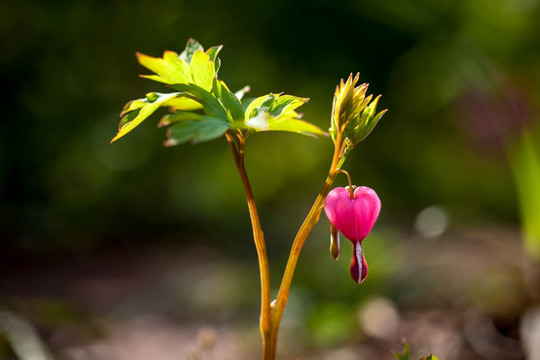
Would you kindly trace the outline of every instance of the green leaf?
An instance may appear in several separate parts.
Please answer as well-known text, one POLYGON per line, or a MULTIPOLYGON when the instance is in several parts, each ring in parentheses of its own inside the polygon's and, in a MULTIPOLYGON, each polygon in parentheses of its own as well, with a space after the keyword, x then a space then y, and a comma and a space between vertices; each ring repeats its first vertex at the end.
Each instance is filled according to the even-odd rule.
POLYGON ((191 82, 191 76, 189 66, 187 62, 178 58, 178 53, 171 51, 165 51, 162 58, 153 57, 140 53, 136 53, 139 63, 143 66, 154 72, 158 76, 152 75, 143 75, 143 77, 168 84, 183 83, 191 82))
POLYGON ((393 354, 396 359, 399 360, 409 360, 410 352, 410 348, 408 344, 405 340, 402 341, 403 347, 403 352, 399 353, 397 353, 397 352, 393 354))
POLYGON ((179 112, 164 115, 160 120, 158 124, 158 127, 162 127, 170 125, 181 121, 190 120, 201 120, 203 119, 203 115, 192 112, 186 111, 177 111, 179 112))
POLYGON ((226 111, 227 115, 227 119, 231 122, 238 120, 242 120, 244 117, 244 111, 241 103, 239 99, 229 90, 224 82, 218 79, 214 79, 212 93, 217 99, 221 105, 226 111))
POLYGON ((248 105, 245 111, 246 116, 245 117, 246 120, 257 116, 263 113, 268 113, 273 117, 279 117, 283 114, 292 111, 307 102, 308 98, 302 98, 290 95, 270 94, 255 99, 248 105))
POLYGON ((111 141, 111 143, 117 140, 131 131, 141 123, 161 106, 169 100, 184 95, 181 93, 175 93, 165 94, 151 93, 151 97, 155 101, 150 101, 147 96, 147 100, 141 100, 137 102, 137 106, 144 102, 145 105, 133 111, 133 110, 124 115, 120 123, 118 133, 111 141))
POLYGON ((222 48, 221 44, 220 46, 216 46, 212 47, 205 52, 210 56, 210 60, 214 62, 214 65, 215 77, 217 77, 218 73, 221 63, 220 59, 216 57, 222 48))
POLYGON ((313 136, 320 135, 325 135, 327 134, 314 124, 292 117, 285 117, 275 118, 266 113, 264 113, 248 120, 244 124, 234 123, 233 127, 241 128, 258 131, 284 131, 313 136))
POLYGON ((179 98, 174 98, 170 100, 163 104, 163 106, 167 106, 171 112, 180 111, 178 110, 189 111, 198 110, 203 108, 203 106, 198 102, 187 97, 177 97, 179 98))
POLYGON ((193 83, 208 91, 212 90, 213 81, 215 77, 215 70, 213 61, 211 61, 209 55, 201 50, 198 50, 193 54, 190 65, 191 78, 193 83))
POLYGON ((189 95, 190 95, 191 99, 195 100, 201 104, 206 115, 225 121, 229 120, 227 112, 213 94, 197 85, 193 84, 174 84, 170 85, 177 90, 184 92, 189 95))
POLYGON ((259 115, 269 111, 273 102, 274 102, 275 96, 273 93, 267 95, 259 97, 253 100, 247 107, 245 111, 245 119, 246 121, 251 118, 256 117, 259 115))
POLYGON ((316 126, 308 122, 298 119, 299 115, 296 113, 295 109, 304 104, 308 99, 289 95, 273 94, 259 97, 250 102, 245 109, 245 120, 244 124, 233 124, 233 127, 243 128, 256 131, 285 131, 308 135, 326 135, 326 133, 316 126))
POLYGON ((431 354, 428 356, 420 358, 420 360, 437 360, 439 359, 435 356, 431 354))
POLYGON ((309 100, 306 98, 302 98, 290 95, 277 95, 272 105, 271 111, 268 112, 274 117, 278 117, 285 113, 289 112, 293 110, 306 103, 309 100))
POLYGON ((220 137, 229 129, 230 125, 228 123, 216 118, 205 116, 201 116, 200 120, 187 120, 181 121, 169 128, 168 135, 168 139, 165 143, 165 146, 173 146, 190 141, 193 143, 197 143, 214 139, 220 137))
POLYGON ((143 107, 149 103, 145 100, 147 99, 135 99, 137 100, 128 101, 130 102, 126 103, 122 110, 120 114, 120 117, 124 117, 124 115, 135 110, 137 110, 143 107))
POLYGON ((195 53, 200 50, 204 52, 204 49, 202 45, 194 39, 190 38, 187 43, 185 49, 178 57, 184 61, 188 64, 192 61, 192 58, 195 53))

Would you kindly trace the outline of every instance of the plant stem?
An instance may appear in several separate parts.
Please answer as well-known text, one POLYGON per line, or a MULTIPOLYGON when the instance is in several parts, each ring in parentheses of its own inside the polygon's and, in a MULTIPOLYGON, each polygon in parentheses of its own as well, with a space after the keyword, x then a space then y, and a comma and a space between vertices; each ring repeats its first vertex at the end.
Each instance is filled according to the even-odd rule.
POLYGON ((265 241, 261 226, 259 217, 250 183, 244 164, 244 145, 245 139, 241 133, 233 134, 229 131, 225 134, 233 155, 234 161, 241 178, 247 201, 252 227, 254 240, 258 257, 261 286, 261 304, 260 327, 263 345, 263 360, 272 359, 267 356, 273 351, 269 348, 271 345, 270 339, 271 331, 271 309, 270 305, 271 299, 271 291, 269 267, 265 241))
POLYGON ((342 163, 343 149, 345 145, 341 142, 341 131, 337 136, 335 143, 334 155, 332 161, 329 173, 323 186, 308 214, 301 226, 294 240, 275 304, 272 310, 270 344, 270 349, 272 352, 267 359, 271 360, 275 359, 276 353, 278 332, 283 312, 288 300, 290 288, 298 259, 303 246, 309 234, 318 221, 326 198, 335 179, 339 171, 339 167, 342 163))

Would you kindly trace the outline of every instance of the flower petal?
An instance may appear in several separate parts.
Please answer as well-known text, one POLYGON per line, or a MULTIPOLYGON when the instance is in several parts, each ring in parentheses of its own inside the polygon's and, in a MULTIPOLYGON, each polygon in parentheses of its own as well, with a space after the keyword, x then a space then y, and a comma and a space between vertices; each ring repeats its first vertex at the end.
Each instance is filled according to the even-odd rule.
POLYGON ((354 192, 354 212, 357 236, 357 240, 361 241, 368 235, 375 223, 379 215, 381 208, 381 202, 375 191, 365 186, 358 186, 354 192))
POLYGON ((342 187, 338 187, 331 190, 326 199, 325 206, 325 212, 331 223, 335 225, 338 230, 347 238, 350 240, 356 240, 358 235, 355 222, 354 209, 354 201, 350 198, 350 194, 348 190, 342 187))
POLYGON ((350 267, 350 274, 354 281, 360 284, 364 281, 368 274, 368 267, 362 249, 360 241, 358 241, 353 243, 353 254, 350 267))

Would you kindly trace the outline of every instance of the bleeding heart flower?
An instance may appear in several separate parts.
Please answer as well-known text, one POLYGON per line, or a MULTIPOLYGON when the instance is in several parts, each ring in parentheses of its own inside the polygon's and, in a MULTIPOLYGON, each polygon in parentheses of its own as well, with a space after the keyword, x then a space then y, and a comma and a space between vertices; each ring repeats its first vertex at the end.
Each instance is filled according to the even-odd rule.
MULTIPOLYGON (((348 188, 339 187, 332 190, 328 195, 325 204, 325 212, 331 223, 338 230, 353 243, 354 248, 350 271, 353 279, 360 284, 367 277, 368 269, 362 250, 361 243, 371 230, 376 221, 381 209, 381 202, 375 191, 367 187, 361 186, 355 188, 351 198, 351 193, 348 188)), ((333 236, 335 242, 336 236, 333 236)))

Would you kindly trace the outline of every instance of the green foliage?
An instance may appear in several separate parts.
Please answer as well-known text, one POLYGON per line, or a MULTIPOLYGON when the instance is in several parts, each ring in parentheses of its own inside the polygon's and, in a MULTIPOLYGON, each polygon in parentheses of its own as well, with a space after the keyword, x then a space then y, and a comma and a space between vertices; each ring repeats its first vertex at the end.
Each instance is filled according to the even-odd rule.
POLYGON ((141 76, 165 84, 178 91, 168 94, 150 93, 144 98, 130 101, 123 108, 118 132, 111 142, 115 141, 130 132, 161 107, 168 107, 171 113, 161 119, 159 126, 171 126, 167 134, 165 145, 169 146, 191 141, 195 143, 214 139, 221 136, 229 129, 246 132, 246 134, 262 131, 285 131, 308 135, 326 135, 323 131, 316 126, 300 119, 300 115, 295 110, 309 99, 289 95, 271 94, 242 102, 243 95, 250 89, 246 87, 236 93, 231 92, 224 82, 217 77, 220 64, 218 56, 221 46, 213 47, 206 51, 197 41, 190 39, 187 43, 185 50, 180 54, 172 51, 165 51, 162 58, 151 57, 137 52, 138 62, 155 74, 141 76))
MULTIPOLYGON (((405 340, 402 341, 403 345, 403 350, 401 353, 397 353, 397 352, 393 354, 396 359, 399 360, 409 360, 410 358, 410 348, 408 344, 405 340)), ((431 354, 430 355, 422 357, 418 360, 438 360, 438 358, 431 354)))
POLYGON ((394 353, 395 358, 398 360, 409 360, 410 352, 410 348, 408 344, 404 339, 403 342, 403 351, 400 353, 394 353))

